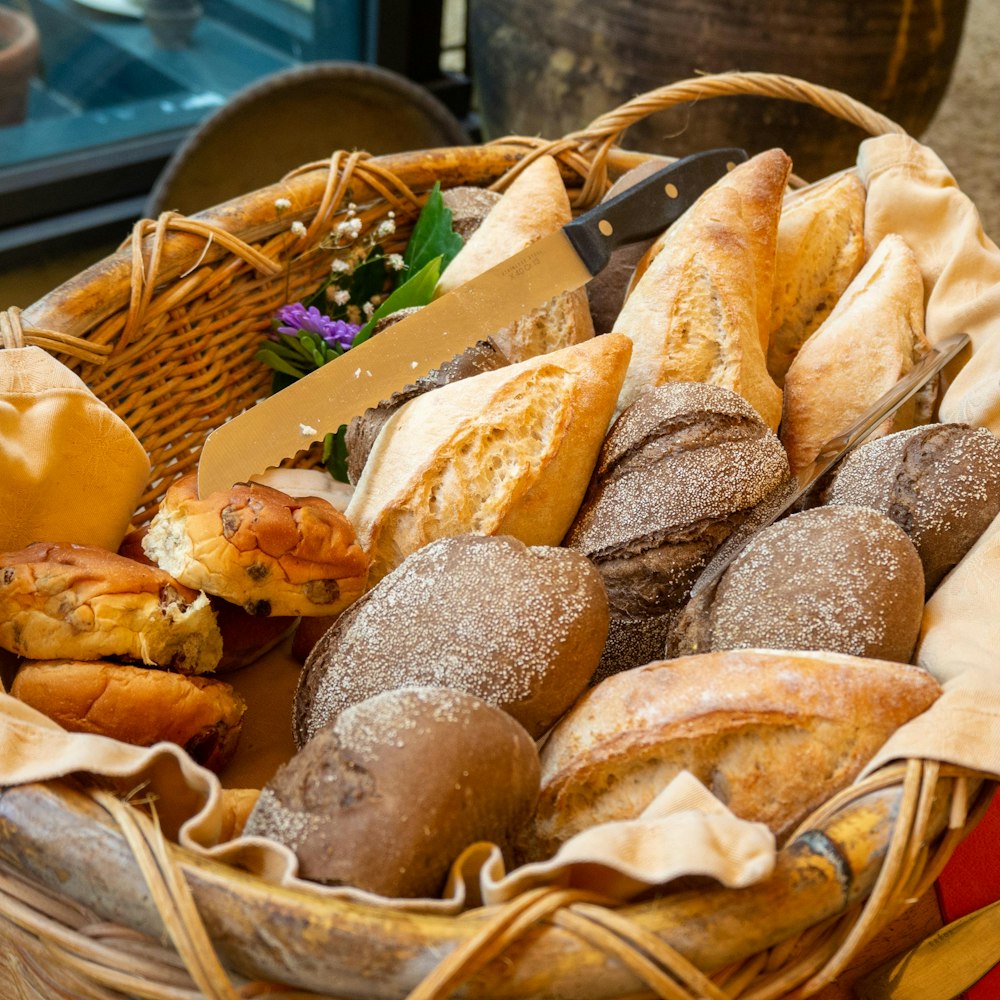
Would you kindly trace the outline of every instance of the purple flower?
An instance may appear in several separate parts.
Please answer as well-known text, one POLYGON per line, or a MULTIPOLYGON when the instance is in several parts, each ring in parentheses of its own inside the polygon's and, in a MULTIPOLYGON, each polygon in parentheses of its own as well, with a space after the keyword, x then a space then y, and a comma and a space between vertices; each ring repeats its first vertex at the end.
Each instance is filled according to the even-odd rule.
POLYGON ((327 344, 346 350, 351 347, 360 327, 341 320, 334 320, 320 312, 316 306, 305 307, 300 301, 285 305, 278 309, 276 317, 280 324, 277 328, 277 333, 294 336, 301 330, 318 334, 327 344))

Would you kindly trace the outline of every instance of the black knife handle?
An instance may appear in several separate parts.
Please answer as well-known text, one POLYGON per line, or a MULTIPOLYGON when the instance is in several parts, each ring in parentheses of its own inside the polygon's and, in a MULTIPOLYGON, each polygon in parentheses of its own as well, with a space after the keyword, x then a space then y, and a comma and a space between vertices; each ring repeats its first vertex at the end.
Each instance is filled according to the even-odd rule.
POLYGON ((722 148, 702 152, 680 159, 645 178, 612 199, 602 203, 562 228, 591 274, 596 275, 606 266, 613 251, 620 247, 658 234, 678 218, 709 187, 735 165, 746 160, 749 154, 738 148, 722 148))

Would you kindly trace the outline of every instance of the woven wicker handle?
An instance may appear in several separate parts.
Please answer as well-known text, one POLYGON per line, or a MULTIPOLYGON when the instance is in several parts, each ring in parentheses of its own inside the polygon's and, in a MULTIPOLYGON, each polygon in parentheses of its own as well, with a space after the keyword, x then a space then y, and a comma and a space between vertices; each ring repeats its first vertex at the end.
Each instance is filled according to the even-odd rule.
POLYGON ((856 125, 873 135, 906 132, 899 124, 843 93, 788 76, 751 72, 743 73, 736 72, 692 78, 666 85, 639 95, 617 108, 598 117, 585 128, 570 136, 584 146, 598 146, 608 150, 630 126, 652 114, 680 104, 709 98, 746 95, 769 97, 810 104, 848 122, 856 125))

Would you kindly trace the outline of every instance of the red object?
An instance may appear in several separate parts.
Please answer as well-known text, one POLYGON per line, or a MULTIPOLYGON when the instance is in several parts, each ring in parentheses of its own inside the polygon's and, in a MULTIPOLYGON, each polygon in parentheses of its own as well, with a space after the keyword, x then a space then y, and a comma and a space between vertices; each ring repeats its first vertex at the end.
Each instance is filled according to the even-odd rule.
MULTIPOLYGON (((1000 899, 1000 794, 995 794, 986 814, 976 827, 959 846, 942 873, 936 885, 939 906, 944 922, 947 923, 1000 899)), ((997 1000, 1000 996, 1000 964, 963 995, 969 1000, 997 1000)), ((997 944, 997 957, 1000 962, 1000 940, 997 944)))

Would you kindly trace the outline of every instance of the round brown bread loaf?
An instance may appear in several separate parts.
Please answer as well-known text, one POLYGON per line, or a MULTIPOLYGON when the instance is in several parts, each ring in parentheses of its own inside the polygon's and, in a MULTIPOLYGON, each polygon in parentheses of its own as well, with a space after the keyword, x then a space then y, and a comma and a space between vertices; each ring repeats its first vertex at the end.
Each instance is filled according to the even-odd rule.
POLYGON ((467 691, 511 713, 535 738, 543 734, 583 691, 597 664, 608 631, 608 608, 601 577, 587 558, 564 548, 527 546, 512 537, 464 535, 436 541, 415 552, 340 617, 309 654, 295 697, 294 736, 300 748, 343 709, 383 691, 407 685, 435 685, 467 691))
POLYGON ((683 603, 698 572, 749 511, 788 479, 787 461, 780 443, 749 404, 734 392, 716 385, 674 381, 647 391, 617 419, 607 436, 584 501, 564 543, 590 557, 603 573, 613 614, 638 617, 665 613, 683 603))
POLYGON ((369 562, 345 516, 326 501, 313 497, 294 498, 257 483, 241 483, 205 498, 198 497, 196 476, 189 475, 170 486, 142 542, 143 550, 156 564, 187 585, 222 598, 257 616, 329 615, 345 608, 364 592, 369 562))
POLYGON ((169 671, 101 661, 48 660, 24 662, 14 679, 11 694, 45 714, 68 731, 98 734, 143 747, 166 740, 184 747, 194 760, 211 769, 219 770, 229 762, 238 746, 246 704, 227 682, 184 675, 169 671))
POLYGON ((696 597, 684 612, 668 648, 675 654, 745 648, 823 650, 906 663, 911 659, 922 619, 925 579, 918 554, 906 534, 889 518, 868 508, 847 505, 820 507, 794 514, 759 531, 729 565, 713 591, 696 597))
POLYGON ((17 552, 0 554, 0 646, 28 659, 72 658, 85 660, 119 657, 191 673, 203 673, 216 669, 222 653, 222 639, 207 597, 181 584, 162 570, 96 547, 37 543, 17 552))
POLYGON ((923 565, 927 595, 962 558, 1000 511, 1000 440, 988 430, 955 423, 936 423, 902 431, 868 442, 847 457, 836 472, 826 496, 829 503, 860 505, 880 511, 899 525, 913 541, 923 565))
POLYGON ((940 694, 940 686, 926 671, 912 666, 827 653, 743 650, 705 654, 658 662, 615 675, 590 690, 552 732, 541 753, 542 779, 537 809, 527 835, 525 852, 531 860, 548 856, 573 835, 595 824, 638 817, 682 769, 693 773, 739 817, 767 824, 780 840, 811 811, 852 780, 898 726, 927 709, 940 694))
POLYGON ((389 897, 432 897, 440 894, 451 863, 468 844, 485 839, 507 849, 532 811, 538 788, 539 766, 534 741, 512 717, 467 693, 443 688, 415 687, 388 691, 350 707, 323 729, 266 784, 245 826, 244 834, 265 836, 287 845, 298 856, 300 877, 324 883, 350 885, 389 897))
POLYGON ((502 193, 485 188, 463 185, 441 191, 442 202, 452 213, 452 229, 463 237, 463 241, 467 241, 478 228, 492 209, 501 199, 502 193))

